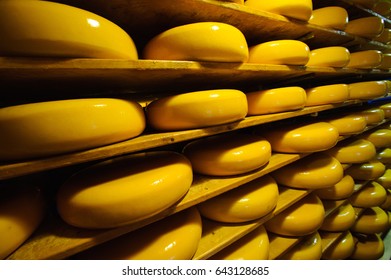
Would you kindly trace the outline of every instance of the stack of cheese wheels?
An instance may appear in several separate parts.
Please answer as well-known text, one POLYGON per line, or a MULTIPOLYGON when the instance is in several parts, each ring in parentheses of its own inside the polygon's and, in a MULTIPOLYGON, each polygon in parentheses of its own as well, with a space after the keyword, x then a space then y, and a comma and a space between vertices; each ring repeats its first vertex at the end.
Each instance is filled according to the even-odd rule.
POLYGON ((310 50, 308 46, 304 43, 300 41, 296 40, 276 40, 258 44, 250 47, 249 50, 249 57, 248 62, 251 63, 267 64, 280 65, 305 65, 308 63, 310 56, 310 50))
POLYGON ((380 184, 386 189, 391 189, 391 169, 386 169, 386 170, 383 175, 376 179, 376 182, 380 184))
POLYGON ((268 89, 246 93, 248 105, 248 115, 258 115, 281 112, 302 109, 306 104, 307 95, 304 89, 300 87, 284 87, 280 88, 268 89))
POLYGON ((129 139, 138 136, 145 130, 145 117, 142 107, 136 102, 124 100, 107 98, 92 98, 90 99, 77 99, 42 102, 12 106, 0 109, 0 154, 0 160, 20 160, 38 157, 45 157, 97 147, 129 139))
POLYGON ((314 192, 319 198, 327 200, 341 200, 349 198, 353 193, 354 191, 355 183, 353 179, 350 175, 344 175, 344 176, 339 182, 332 186, 327 188, 319 189, 314 192))
POLYGON ((350 57, 349 63, 345 66, 349 68, 366 69, 371 69, 376 68, 380 66, 382 62, 383 56, 382 52, 378 50, 365 50, 363 51, 351 52, 350 57))
POLYGON ((385 189, 378 183, 374 181, 370 181, 362 188, 358 191, 353 194, 349 199, 350 202, 353 206, 362 208, 366 208, 378 206, 385 202, 387 194, 385 189))
POLYGON ((163 60, 188 60, 201 61, 224 62, 246 62, 248 59, 248 47, 246 39, 242 32, 234 26, 225 23, 217 22, 198 22, 175 27, 165 31, 151 39, 146 45, 143 52, 144 59, 163 60))
POLYGON ((330 85, 327 85, 314 87, 306 89, 307 98, 306 102, 306 106, 326 105, 327 104, 340 103, 348 100, 349 96, 349 89, 347 84, 334 84, 330 85))
MULTIPOLYGON (((385 117, 386 119, 391 118, 391 103, 385 103, 387 104, 383 104, 378 107, 383 110, 385 115, 385 117)), ((389 92, 389 87, 388 90, 389 92)))
POLYGON ((334 46, 330 47, 326 47, 310 50, 310 57, 308 62, 305 66, 313 66, 330 67, 341 68, 347 66, 350 61, 350 53, 348 49, 344 47, 338 46, 334 46))
POLYGON ((391 129, 385 128, 382 128, 378 129, 374 129, 360 135, 360 138, 370 141, 377 148, 386 148, 391 147, 391 129))
POLYGON ((114 58, 136 60, 138 59, 137 51, 133 41, 125 31, 115 24, 102 17, 87 11, 66 5, 52 2, 42 1, 20 1, 6 0, 0 2, 0 37, 2 38, 0 44, 0 56, 25 56, 48 57, 80 57, 103 58, 114 58))
POLYGON ((272 173, 272 175, 278 183, 289 187, 301 189, 319 189, 331 187, 341 181, 344 176, 344 171, 340 162, 333 157, 323 153, 317 153, 278 169, 272 173))
POLYGON ((201 237, 202 229, 202 223, 201 218, 196 208, 193 207, 172 215, 161 220, 97 246, 73 256, 74 259, 111 260, 190 260, 196 251, 201 237))
POLYGON ((365 110, 357 112, 360 115, 364 117, 366 121, 368 126, 375 125, 379 124, 384 121, 385 115, 383 110, 379 108, 370 108, 365 110))
POLYGON ((269 160, 271 156, 271 147, 269 142, 262 137, 254 135, 236 134, 219 135, 196 140, 189 143, 184 147, 183 152, 190 161, 195 172, 206 175, 221 176, 238 175, 255 170, 265 165, 269 160))
POLYGON ((382 176, 384 174, 385 170, 385 165, 380 162, 381 161, 376 160, 373 160, 363 163, 354 164, 345 171, 345 173, 353 177, 353 179, 358 180, 375 180, 382 176))
POLYGON ((320 233, 316 232, 306 237, 298 244, 278 258, 278 259, 283 260, 320 260, 322 255, 322 243, 320 233))
POLYGON ((347 139, 347 140, 339 142, 336 146, 324 152, 334 157, 341 163, 353 164, 356 163, 364 163, 369 161, 375 158, 376 154, 376 149, 373 143, 367 140, 363 139, 347 139))
POLYGON ((362 214, 358 217, 354 225, 352 226, 351 231, 363 234, 368 234, 366 235, 381 233, 389 228, 389 223, 388 216, 387 212, 380 208, 381 207, 373 207, 364 209, 362 214))
POLYGON ((203 216, 216 221, 231 223, 238 223, 245 222, 257 219, 267 215, 274 209, 277 204, 279 193, 277 184, 271 176, 266 175, 260 178, 243 185, 233 190, 224 193, 216 197, 210 199, 198 205, 198 209, 203 216))
MULTIPOLYGON (((345 203, 339 207, 329 215, 325 218, 320 228, 320 230, 331 232, 342 232, 348 230, 355 224, 356 216, 355 211, 353 207, 350 203, 345 203)), ((323 201, 325 208, 327 204, 335 205, 327 201, 323 201)))
POLYGON ((210 259, 219 260, 268 260, 269 256, 269 241, 268 234, 266 230, 263 225, 262 225, 257 228, 243 237, 241 238, 211 257, 210 259))
POLYGON ((210 90, 191 92, 176 95, 162 98, 152 101, 146 108, 146 112, 149 125, 155 129, 160 130, 179 130, 199 128, 228 123, 241 120, 248 114, 248 108, 246 96, 242 91, 231 89, 220 89, 218 90, 210 90))
POLYGON ((362 116, 358 114, 345 114, 347 115, 343 115, 332 118, 327 118, 327 122, 337 128, 339 135, 345 136, 346 135, 352 135, 356 134, 361 133, 365 130, 367 126, 366 119, 362 116))
POLYGON ((31 185, 7 185, 5 184, 1 186, 0 195, 0 241, 0 259, 4 259, 8 256, 27 240, 36 229, 37 229, 44 217, 45 211, 45 203, 42 191, 39 187, 35 187, 31 185))
POLYGON ((347 231, 343 233, 343 234, 339 239, 328 247, 322 254, 322 259, 329 260, 343 260, 349 258, 352 254, 354 250, 355 246, 355 242, 353 236, 350 231, 347 231))
POLYGON ((349 20, 349 16, 347 10, 342 7, 336 6, 330 6, 316 9, 315 8, 312 12, 311 18, 307 21, 310 23, 316 25, 339 30, 344 30, 349 20))
POLYGON ((301 124, 303 123, 295 124, 290 124, 274 128, 267 131, 261 130, 255 132, 261 135, 267 139, 270 143, 273 151, 285 153, 305 153, 323 151, 335 146, 338 140, 339 134, 336 128, 327 122, 315 122, 317 123, 301 124))
POLYGON ((302 236, 311 234, 317 231, 323 223, 325 212, 322 202, 315 194, 310 193, 305 197, 292 205, 265 223, 265 226, 268 231, 273 233, 285 236, 302 236))
POLYGON ((356 260, 376 260, 380 258, 384 253, 384 243, 380 236, 376 234, 372 234, 368 235, 364 235, 357 239, 354 250, 350 258, 356 260))
POLYGON ((83 228, 112 228, 128 224, 154 215, 170 207, 186 194, 192 183, 193 176, 191 164, 182 154, 167 151, 147 152, 117 158, 99 163, 77 173, 66 181, 59 189, 57 196, 57 204, 58 212, 64 220, 71 225, 83 228))
POLYGON ((386 81, 366 81, 368 82, 363 82, 353 83, 349 84, 349 99, 353 99, 366 100, 382 97, 384 97, 388 92, 388 86, 386 81))
POLYGON ((308 21, 311 18, 313 6, 312 4, 312 0, 276 0, 272 1, 254 0, 247 0, 245 3, 246 6, 251 7, 255 9, 269 12, 297 19, 304 21, 308 21))
POLYGON ((382 32, 384 28, 384 20, 380 17, 375 16, 371 16, 369 17, 364 17, 352 20, 349 21, 345 29, 345 32, 349 33, 370 39, 372 39, 380 35, 382 32))

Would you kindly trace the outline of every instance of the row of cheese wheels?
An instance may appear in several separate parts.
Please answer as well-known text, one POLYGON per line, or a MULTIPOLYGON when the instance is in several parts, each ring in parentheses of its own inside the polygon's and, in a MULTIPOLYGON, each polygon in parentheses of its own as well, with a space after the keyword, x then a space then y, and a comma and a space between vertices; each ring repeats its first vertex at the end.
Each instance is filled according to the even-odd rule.
MULTIPOLYGON (((57 194, 57 205, 59 213, 65 221, 74 226, 86 228, 106 228, 115 227, 145 219, 166 209, 181 199, 187 192, 191 186, 193 178, 193 170, 198 173, 219 176, 243 174, 263 167, 270 159, 273 142, 269 143, 263 136, 239 134, 232 134, 205 138, 188 143, 184 148, 183 155, 175 152, 150 152, 136 154, 106 161, 76 173, 63 184, 57 194), (159 197, 158 201, 145 199, 149 197, 159 197)), ((361 169, 373 179, 374 173, 379 174, 378 183, 391 186, 389 172, 385 172, 384 164, 381 172, 373 170, 381 165, 380 161, 390 161, 390 149, 381 150, 376 154, 373 142, 380 148, 387 146, 390 141, 390 130, 385 127, 370 133, 363 138, 344 145, 335 146, 339 134, 334 126, 323 122, 296 127, 294 131, 286 130, 286 134, 291 140, 284 139, 286 145, 299 138, 298 143, 311 143, 312 151, 327 150, 324 154, 316 154, 273 172, 273 176, 278 183, 292 188, 317 189, 318 195, 326 198, 337 194, 346 193, 339 185, 345 186, 349 178, 343 178, 343 168, 339 160, 345 163, 357 163, 356 167, 349 168, 349 173, 353 178, 363 180, 361 169), (379 161, 371 165, 358 165, 358 163, 374 159, 375 154, 379 161), (331 136, 326 132, 331 130, 336 137, 331 141, 323 141, 331 136), (327 189, 335 184, 334 189, 327 189), (318 142, 317 147, 312 145, 318 142)), ((200 204, 199 209, 204 216, 223 222, 241 222, 253 220, 268 214, 276 205, 278 197, 278 188, 273 179, 266 177, 248 184, 247 190, 254 190, 255 203, 245 198, 243 206, 239 201, 235 207, 228 207, 240 193, 247 192, 245 187, 200 204), (256 201, 258 197, 268 198, 261 208, 256 201)), ((32 224, 16 226, 18 220, 24 220, 17 215, 29 215, 33 210, 16 213, 17 219, 11 215, 3 220, 3 234, 22 237, 14 245, 24 241, 39 223, 39 219, 31 218, 32 224), (19 234, 15 234, 10 228, 19 228, 19 234)), ((13 199, 3 195, 1 196, 9 202, 4 204, 10 214, 15 209, 25 209, 13 204, 13 199)), ((382 117, 378 122, 384 119, 384 110, 382 117)), ((301 144, 302 149, 309 149, 301 144)))
MULTIPOLYGON (((0 2, 0 34, 2 38, 0 45, 0 56, 30 56, 117 58, 123 58, 137 60, 139 56, 138 51, 131 37, 123 30, 113 23, 99 16, 83 10, 62 4, 44 1, 19 1, 8 0, 0 2)), ((322 48, 311 52, 305 43, 294 40, 280 40, 259 44, 249 48, 245 37, 241 31, 235 27, 228 24, 216 22, 199 22, 172 28, 154 37, 145 47, 141 54, 144 59, 213 61, 222 62, 252 62, 257 63, 322 66, 359 68, 376 67, 387 69, 391 67, 388 57, 381 63, 382 55, 380 51, 364 52, 351 55, 348 49, 341 47, 322 48), (369 64, 361 58, 372 59, 375 55, 378 60, 369 64)), ((384 29, 384 22, 378 17, 370 17, 352 21, 347 24, 346 31, 368 37, 368 33, 372 32, 370 37, 379 36, 384 29)), ((297 6, 288 1, 283 1, 286 9, 290 10, 297 6)), ((255 1, 258 5, 266 1, 248 0, 248 5, 255 1)), ((335 15, 331 10, 332 17, 322 15, 322 19, 332 19, 335 15)), ((311 16, 312 4, 311 0, 305 0, 311 7, 308 11, 311 16)))
MULTIPOLYGON (((288 87, 262 90, 246 93, 232 89, 210 90, 185 93, 158 99, 148 104, 145 109, 137 102, 123 99, 103 98, 78 99, 41 102, 11 106, 0 109, 0 132, 2 136, 0 140, 0 161, 22 160, 45 157, 94 148, 127 140, 138 136, 143 133, 147 125, 156 130, 167 131, 192 129, 224 124, 241 120, 248 116, 282 112, 302 109, 307 106, 341 103, 347 100, 356 99, 365 100, 386 96, 390 90, 390 81, 370 81, 348 84, 333 84, 304 89, 300 87, 288 87)), ((360 120, 353 118, 349 121, 358 123, 360 120)), ((362 129, 367 125, 361 120, 362 129)), ((336 131, 331 141, 337 136, 336 131)), ((383 110, 390 110, 383 106, 383 110)))

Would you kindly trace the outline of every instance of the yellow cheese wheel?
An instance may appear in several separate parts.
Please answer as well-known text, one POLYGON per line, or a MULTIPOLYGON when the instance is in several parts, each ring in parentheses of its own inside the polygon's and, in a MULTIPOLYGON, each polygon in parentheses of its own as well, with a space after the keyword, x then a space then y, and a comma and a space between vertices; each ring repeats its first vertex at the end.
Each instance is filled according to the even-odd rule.
POLYGON ((353 236, 350 231, 346 231, 338 240, 330 245, 322 254, 322 259, 329 260, 343 260, 349 258, 352 254, 354 250, 355 246, 355 242, 353 236))
POLYGON ((267 131, 261 131, 260 134, 266 138, 270 142, 273 151, 285 153, 303 153, 323 151, 335 146, 338 140, 339 134, 336 128, 327 122, 315 122, 317 123, 287 125, 274 128, 267 131))
POLYGON ((196 251, 201 237, 202 227, 202 223, 201 218, 197 210, 193 207, 170 216, 137 230, 124 235, 92 248, 74 256, 73 259, 106 260, 190 260, 196 251))
POLYGON ((391 189, 386 189, 387 195, 386 199, 383 204, 380 205, 380 209, 381 208, 386 211, 390 211, 391 209, 391 189))
POLYGON ((354 190, 355 183, 353 179, 350 175, 345 175, 340 181, 333 186, 331 187, 315 190, 314 194, 318 195, 319 198, 329 200, 339 200, 346 199, 351 196, 354 190))
POLYGON ((43 219, 45 212, 45 203, 43 193, 41 188, 30 185, 21 185, 10 183, 4 183, 4 186, 0 186, 0 252, 0 259, 4 259, 14 251, 27 240, 38 227, 43 219))
POLYGON ((138 56, 136 48, 132 40, 127 33, 118 26, 102 17, 87 11, 66 5, 62 4, 44 1, 15 1, 8 0, 0 2, 0 37, 2 38, 0 44, 0 56, 25 56, 48 57, 79 57, 102 58, 115 58, 137 60, 138 56))
POLYGON ((186 145, 183 151, 186 156, 191 162, 194 171, 202 174, 219 176, 236 175, 255 170, 265 165, 269 160, 271 156, 271 147, 269 142, 262 137, 254 135, 249 135, 233 134, 231 135, 222 135, 205 138, 193 141, 186 145))
POLYGON ((309 20, 311 16, 313 7, 311 0, 279 0, 269 1, 251 0, 247 0, 244 4, 255 9, 274 13, 293 18, 305 21, 309 20))
MULTIPOLYGON (((388 103, 384 104, 380 106, 378 107, 383 110, 385 114, 385 118, 391 118, 391 103, 388 103)), ((391 54, 390 57, 391 59, 391 54)), ((389 88, 388 89, 389 91, 389 88)))
POLYGON ((190 162, 181 154, 168 151, 140 153, 117 158, 99 163, 77 173, 66 181, 59 189, 57 196, 57 204, 58 212, 64 220, 71 225, 84 228, 108 228, 117 227, 147 218, 168 208, 178 201, 188 190, 192 183, 193 175, 190 162))
POLYGON ((91 98, 42 102, 12 106, 0 109, 0 154, 0 160, 19 160, 38 157, 43 157, 82 150, 101 146, 129 139, 140 135, 145 127, 145 117, 141 106, 137 102, 107 98, 91 98))
POLYGON ((247 98, 248 106, 248 115, 257 115, 273 113, 302 109, 305 106, 307 97, 304 89, 300 87, 284 87, 282 88, 267 89, 258 91, 251 92, 246 94, 247 98))
MULTIPOLYGON (((374 38, 374 40, 380 42, 384 44, 388 44, 391 40, 391 29, 388 28, 384 28, 382 32, 379 36, 374 38)), ((387 54, 383 54, 383 59, 383 61, 385 57, 386 55, 387 54)), ((388 57, 390 56, 388 55, 387 55, 388 57)), ((383 68, 386 69, 386 67, 383 68)), ((379 68, 381 68, 380 66, 379 68)))
POLYGON ((391 164, 391 148, 383 148, 385 149, 381 149, 377 152, 376 159, 378 160, 384 164, 391 164))
POLYGON ((385 165, 380 162, 376 160, 372 160, 370 161, 365 163, 359 164, 354 164, 345 171, 346 174, 350 175, 356 180, 375 180, 382 176, 385 172, 385 165))
POLYGON ((358 217, 354 225, 352 226, 351 231, 363 234, 367 234, 367 235, 371 234, 380 233, 388 229, 388 214, 384 210, 379 207, 373 207, 369 208, 366 208, 362 214, 358 217))
POLYGON ((375 16, 371 16, 367 17, 364 17, 352 20, 349 20, 349 21, 345 29, 345 32, 371 39, 380 35, 383 30, 384 26, 384 21, 382 18, 375 16))
POLYGON ((157 35, 148 42, 143 51, 143 56, 145 59, 162 60, 188 60, 203 61, 226 62, 246 62, 248 59, 248 48, 246 39, 241 31, 235 27, 231 25, 219 22, 199 22, 178 26, 165 31, 157 35))
POLYGON ((383 256, 384 252, 384 244, 382 239, 377 235, 375 234, 371 234, 373 235, 363 236, 360 237, 355 245, 355 248, 350 258, 354 260, 377 260, 383 256))
POLYGON ((306 105, 307 106, 323 105, 327 104, 340 103, 348 100, 349 96, 349 88, 347 84, 334 84, 330 85, 319 86, 315 87, 306 89, 307 98, 306 105))
POLYGON ((364 117, 357 114, 350 114, 346 115, 340 116, 330 119, 326 121, 337 128, 339 135, 348 135, 357 134, 362 132, 366 129, 367 125, 366 119, 364 117))
POLYGON ((388 17, 391 13, 391 3, 388 1, 379 1, 373 5, 371 9, 375 12, 386 17, 388 17))
POLYGON ((378 183, 374 181, 370 181, 361 189, 353 194, 349 199, 350 203, 354 206, 357 207, 366 208, 370 207, 379 206, 383 203, 385 202, 387 194, 385 189, 378 183))
POLYGON ((349 229, 355 224, 356 216, 355 211, 353 207, 349 202, 338 207, 336 210, 326 217, 325 217, 322 225, 319 230, 322 230, 332 232, 341 232, 345 231, 349 229))
POLYGON ((348 49, 344 47, 338 46, 334 46, 332 47, 325 47, 311 50, 310 54, 310 58, 306 66, 315 66, 330 67, 334 67, 338 68, 345 67, 349 63, 350 59, 350 53, 348 49))
POLYGON ((304 43, 300 41, 296 40, 275 40, 258 44, 249 48, 249 57, 248 62, 251 63, 267 64, 288 65, 306 65, 309 59, 310 54, 310 50, 308 46, 304 43))
POLYGON ((326 7, 320 8, 312 10, 312 15, 308 22, 312 24, 322 26, 327 28, 331 28, 340 30, 344 30, 349 20, 349 16, 347 10, 341 7, 337 6, 330 6, 326 7))
POLYGON ((350 58, 349 62, 346 66, 347 68, 368 69, 372 69, 381 66, 383 55, 381 51, 375 50, 366 50, 362 51, 353 52, 350 54, 350 58))
POLYGON ((146 111, 148 122, 150 126, 158 130, 178 130, 198 128, 229 123, 243 119, 247 114, 248 109, 246 96, 242 91, 231 89, 221 89, 217 90, 210 90, 191 92, 181 94, 162 98, 152 102, 147 106, 146 111))
POLYGON ((391 169, 389 169, 387 168, 384 173, 383 175, 376 179, 376 182, 380 184, 385 188, 387 189, 391 189, 391 169))
POLYGON ((197 205, 201 215, 210 219, 222 222, 235 223, 246 222, 260 218, 270 213, 274 209, 277 204, 279 193, 277 184, 271 176, 265 174, 265 176, 238 187, 235 189, 224 193, 216 197, 210 199, 197 205))
POLYGON ((362 139, 356 139, 350 140, 349 138, 348 140, 340 142, 334 147, 326 151, 326 153, 334 157, 342 163, 346 163, 350 164, 357 163, 364 163, 369 161, 375 158, 376 154, 376 149, 372 142, 362 139))
POLYGON ((365 100, 382 97, 386 95, 388 91, 387 83, 384 81, 369 81, 367 82, 363 82, 353 83, 349 84, 349 98, 352 99, 356 99, 365 100))
POLYGON ((313 233, 319 229, 323 222, 324 217, 325 213, 323 205, 321 200, 314 194, 310 193, 305 197, 300 200, 294 204, 265 223, 266 229, 270 232, 286 236, 300 236, 307 235, 313 233))
POLYGON ((359 112, 359 114, 364 117, 367 123, 367 125, 373 125, 381 123, 383 120, 384 122, 384 117, 385 115, 383 110, 378 108, 373 108, 365 110, 359 112))
POLYGON ((309 236, 304 238, 302 241, 287 252, 278 258, 281 260, 320 260, 322 255, 322 246, 321 237, 317 231, 309 236))
POLYGON ((263 225, 261 225, 256 229, 241 238, 211 257, 210 259, 219 260, 268 260, 269 256, 269 240, 267 232, 263 225))
POLYGON ((360 134, 360 138, 364 139, 373 143, 373 145, 377 148, 386 148, 391 147, 391 129, 374 129, 376 130, 371 130, 361 135, 360 134))
POLYGON ((342 180, 344 175, 344 171, 339 161, 329 155, 320 153, 311 155, 305 158, 278 169, 272 173, 273 176, 279 184, 300 189, 320 189, 333 186, 342 180))

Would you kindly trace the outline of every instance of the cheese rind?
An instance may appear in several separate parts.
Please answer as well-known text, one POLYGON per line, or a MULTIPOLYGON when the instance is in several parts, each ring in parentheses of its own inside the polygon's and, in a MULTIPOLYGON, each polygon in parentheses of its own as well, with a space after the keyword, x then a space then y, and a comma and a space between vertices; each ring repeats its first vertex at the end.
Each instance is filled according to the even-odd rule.
POLYGON ((350 231, 369 235, 372 234, 381 233, 388 229, 388 214, 384 210, 379 207, 372 207, 370 208, 366 208, 362 214, 358 217, 354 225, 352 227, 350 231))
POLYGON ((354 164, 345 171, 346 174, 350 175, 356 180, 376 180, 384 174, 386 169, 385 165, 380 162, 376 160, 371 160, 371 161, 364 163, 358 164, 354 164))
POLYGON ((349 164, 360 163, 364 163, 369 161, 375 158, 376 154, 376 148, 374 144, 370 141, 363 139, 356 139, 350 140, 340 142, 334 147, 324 152, 334 157, 343 164, 345 163, 349 164))
POLYGON ((350 258, 354 260, 376 260, 380 258, 384 253, 384 245, 383 241, 379 235, 375 234, 370 234, 372 235, 363 236, 359 239, 355 245, 355 248, 350 258))
POLYGON ((331 260, 343 260, 349 258, 352 254, 354 250, 355 246, 355 242, 353 236, 350 231, 346 231, 342 236, 342 237, 337 240, 337 242, 335 242, 322 253, 322 259, 331 260))
POLYGON ((364 117, 357 114, 350 114, 331 119, 327 119, 327 122, 336 127, 338 131, 339 135, 348 135, 357 134, 363 132, 367 126, 367 123, 365 118, 364 117))
POLYGON ((380 35, 383 30, 384 26, 384 21, 382 18, 375 16, 371 16, 369 17, 364 17, 352 20, 349 21, 345 29, 345 32, 360 36, 371 39, 376 37, 380 35))
POLYGON ((305 66, 313 66, 330 67, 341 68, 347 66, 350 61, 350 53, 348 49, 344 47, 336 46, 331 47, 326 47, 310 50, 310 57, 308 62, 305 66))
POLYGON ((365 100, 382 97, 386 95, 388 91, 387 83, 384 81, 371 81, 367 82, 363 82, 353 83, 349 84, 349 99, 354 99, 365 100))
POLYGON ((333 84, 331 85, 319 86, 311 88, 307 88, 306 91, 307 97, 306 106, 326 105, 329 104, 340 103, 346 101, 349 97, 349 88, 347 84, 333 84))
POLYGON ((347 10, 341 7, 337 6, 330 6, 316 9, 313 9, 311 17, 308 21, 309 23, 320 26, 341 30, 345 29, 348 22, 349 18, 347 10))
POLYGON ((320 260, 322 253, 322 245, 320 233, 316 232, 305 238, 302 241, 287 252, 278 258, 284 260, 320 260))
POLYGON ((366 208, 378 206, 385 202, 387 194, 386 191, 383 186, 382 186, 378 183, 374 181, 370 181, 361 189, 357 192, 354 193, 349 199, 350 203, 354 206, 357 207, 366 208))
POLYGON ((355 183, 353 179, 350 175, 345 175, 340 181, 333 186, 331 187, 315 190, 315 194, 319 196, 319 198, 329 200, 339 200, 346 199, 352 195, 354 190, 355 183))
POLYGON ((326 217, 325 218, 320 229, 321 230, 332 232, 342 232, 350 229, 355 223, 356 218, 355 213, 353 206, 349 203, 342 205, 336 209, 336 210, 326 217))
POLYGON ((368 69, 376 68, 380 66, 382 62, 383 56, 382 52, 378 50, 366 50, 362 51, 350 52, 350 58, 349 62, 346 66, 347 68, 368 69))

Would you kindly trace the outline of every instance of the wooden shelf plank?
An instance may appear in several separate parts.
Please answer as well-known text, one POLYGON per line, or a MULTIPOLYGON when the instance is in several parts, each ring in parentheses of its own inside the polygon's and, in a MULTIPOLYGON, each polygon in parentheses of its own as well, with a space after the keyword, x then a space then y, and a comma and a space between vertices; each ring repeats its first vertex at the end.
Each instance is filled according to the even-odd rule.
POLYGON ((343 232, 333 232, 319 231, 320 237, 321 235, 322 248, 322 252, 324 252, 333 244, 338 241, 341 236, 342 236, 343 232))
POLYGON ((281 236, 271 233, 269 233, 269 260, 273 260, 277 259, 290 249, 292 248, 296 245, 301 241, 303 237, 287 237, 281 236))
POLYGON ((248 117, 241 121, 223 125, 199 129, 182 131, 157 133, 142 135, 133 139, 114 144, 79 152, 47 158, 13 163, 0 162, 0 180, 2 180, 63 167, 96 160, 99 160, 111 157, 140 151, 152 148, 161 147, 170 144, 177 143, 202 137, 209 136, 221 133, 259 125, 289 118, 311 114, 331 109, 354 104, 360 104, 360 101, 348 101, 343 104, 335 105, 326 105, 309 107, 296 111, 257 116, 248 117))

